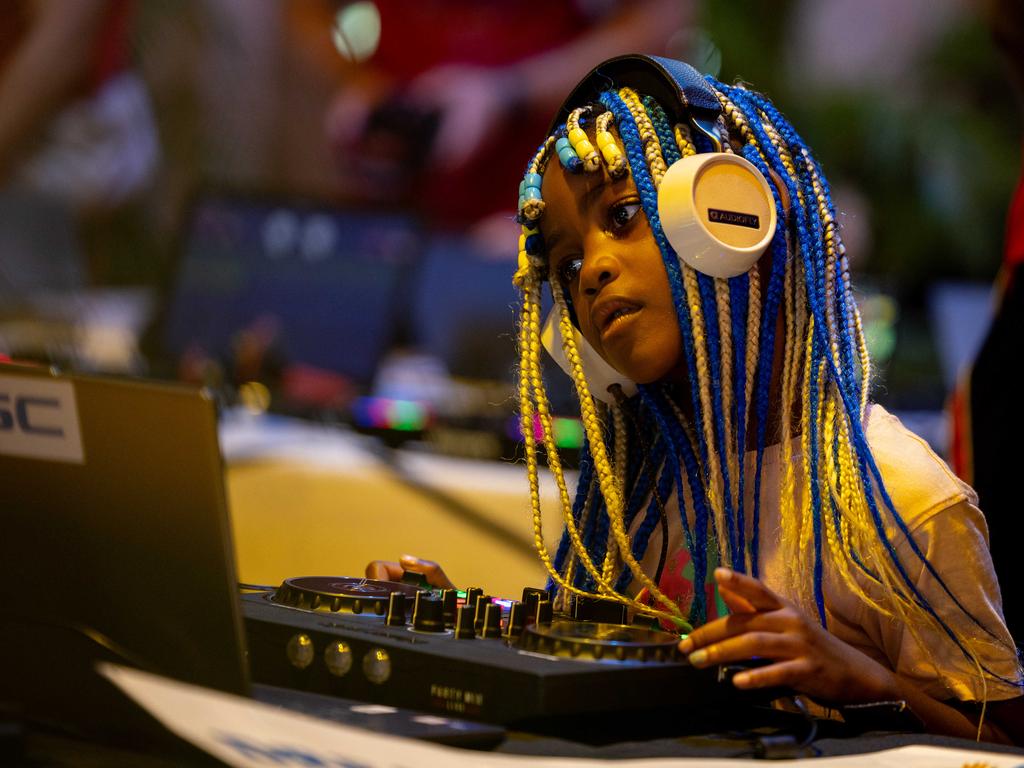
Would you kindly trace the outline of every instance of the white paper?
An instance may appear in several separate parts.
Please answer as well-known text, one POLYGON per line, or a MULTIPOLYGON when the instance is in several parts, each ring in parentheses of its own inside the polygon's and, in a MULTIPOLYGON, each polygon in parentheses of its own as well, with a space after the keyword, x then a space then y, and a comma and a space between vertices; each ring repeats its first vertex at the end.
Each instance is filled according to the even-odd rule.
POLYGON ((490 753, 439 746, 371 732, 285 711, 259 702, 171 680, 129 668, 103 663, 99 670, 174 733, 233 767, 242 768, 291 768, 430 768, 434 766, 519 768, 661 768, 707 766, 714 768, 735 768, 799 766, 806 768, 847 768, 869 765, 879 768, 961 768, 972 763, 990 768, 1016 768, 1024 765, 1022 756, 934 747, 912 746, 868 754, 794 761, 770 761, 699 758, 659 758, 612 761, 576 758, 543 758, 490 753))

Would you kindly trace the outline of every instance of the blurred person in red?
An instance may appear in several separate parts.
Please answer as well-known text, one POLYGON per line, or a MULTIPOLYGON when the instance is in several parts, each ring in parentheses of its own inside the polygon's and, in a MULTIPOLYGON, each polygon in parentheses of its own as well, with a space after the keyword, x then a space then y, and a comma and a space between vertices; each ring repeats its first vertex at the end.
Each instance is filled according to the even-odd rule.
POLYGON ((89 251, 91 278, 105 278, 109 255, 82 242, 95 244, 107 216, 137 195, 151 179, 160 152, 146 90, 130 63, 129 33, 133 4, 130 0, 10 0, 0 6, 0 175, 0 292, 18 296, 35 290, 76 288, 83 281, 80 264, 75 263, 80 248, 89 251))
POLYGON ((436 228, 467 229, 503 253, 518 235, 508 191, 522 177, 522 158, 530 155, 535 137, 542 135, 551 112, 569 87, 579 79, 593 61, 631 50, 670 52, 693 23, 694 4, 680 0, 513 0, 425 0, 413 4, 396 0, 374 0, 380 21, 380 44, 364 63, 343 62, 340 86, 327 115, 326 128, 340 172, 356 180, 358 195, 371 201, 413 205, 436 228))

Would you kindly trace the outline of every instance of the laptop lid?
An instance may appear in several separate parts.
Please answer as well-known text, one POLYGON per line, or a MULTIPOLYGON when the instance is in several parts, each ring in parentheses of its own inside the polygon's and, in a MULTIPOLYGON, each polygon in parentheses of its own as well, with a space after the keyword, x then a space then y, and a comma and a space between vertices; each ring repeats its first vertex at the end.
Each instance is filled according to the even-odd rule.
POLYGON ((248 694, 249 685, 237 593, 234 553, 223 482, 214 404, 202 390, 180 386, 55 374, 45 368, 0 365, 0 580, 6 593, 0 613, 0 653, 7 662, 0 678, 0 701, 24 709, 30 718, 108 725, 113 689, 93 672, 95 660, 108 659, 228 692, 248 694))

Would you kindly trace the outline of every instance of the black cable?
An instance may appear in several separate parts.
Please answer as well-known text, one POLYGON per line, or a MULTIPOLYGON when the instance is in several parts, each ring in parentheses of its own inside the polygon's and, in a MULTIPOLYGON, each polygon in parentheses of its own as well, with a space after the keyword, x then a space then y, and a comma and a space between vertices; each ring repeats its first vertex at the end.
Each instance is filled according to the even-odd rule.
POLYGON ((811 756, 817 756, 821 752, 811 745, 818 734, 818 726, 817 719, 810 713, 801 697, 793 696, 787 699, 803 718, 808 727, 807 732, 802 740, 798 741, 796 736, 792 733, 784 733, 756 736, 753 740, 753 755, 758 758, 765 759, 794 759, 811 756))
POLYGON ((244 591, 267 592, 275 591, 278 586, 268 585, 262 585, 239 582, 237 583, 238 589, 244 591))
POLYGON ((808 733, 799 746, 800 750, 806 748, 813 742, 817 735, 818 729, 817 718, 810 713, 802 697, 795 696, 790 699, 794 705, 804 717, 809 726, 808 733))

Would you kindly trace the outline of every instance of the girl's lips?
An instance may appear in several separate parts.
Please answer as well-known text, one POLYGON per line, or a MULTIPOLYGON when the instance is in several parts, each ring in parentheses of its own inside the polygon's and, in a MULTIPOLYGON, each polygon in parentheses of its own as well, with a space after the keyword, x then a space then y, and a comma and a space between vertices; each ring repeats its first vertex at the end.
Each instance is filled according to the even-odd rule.
POLYGON ((641 308, 639 307, 631 306, 629 307, 622 307, 611 313, 604 321, 600 334, 603 341, 614 335, 619 329, 628 323, 629 319, 638 314, 641 308))
POLYGON ((591 312, 591 320, 592 326, 602 333, 610 327, 612 323, 620 318, 639 311, 642 307, 635 302, 619 298, 607 298, 595 305, 591 312))

